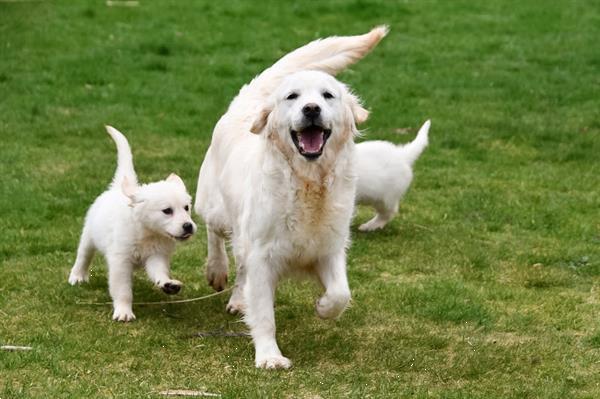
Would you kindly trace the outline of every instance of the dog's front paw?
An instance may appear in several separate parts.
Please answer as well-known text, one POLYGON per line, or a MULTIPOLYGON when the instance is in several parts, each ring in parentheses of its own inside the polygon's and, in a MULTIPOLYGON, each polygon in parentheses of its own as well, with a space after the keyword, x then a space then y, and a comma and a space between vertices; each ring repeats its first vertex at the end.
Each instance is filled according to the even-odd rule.
POLYGON ((177 280, 169 280, 166 282, 161 284, 160 287, 163 292, 167 294, 171 295, 179 293, 182 287, 183 283, 177 280))
POLYGON ((257 355, 256 359, 255 364, 257 368, 268 369, 289 369, 292 365, 291 361, 287 358, 281 355, 275 355, 260 357, 257 355))
POLYGON ((117 307, 114 311, 112 318, 113 320, 121 322, 130 322, 134 320, 136 318, 131 308, 123 307, 117 307))
POLYGON ((69 276, 68 281, 70 285, 76 285, 82 283, 88 282, 89 280, 89 274, 85 273, 79 273, 75 271, 71 271, 70 275, 69 276))
POLYGON ((317 313, 321 318, 326 319, 334 319, 341 315, 348 306, 350 299, 350 295, 348 292, 347 294, 331 295, 327 294, 318 299, 316 303, 316 309, 317 313))
POLYGON ((226 311, 231 314, 243 314, 245 313, 245 309, 246 307, 244 302, 243 299, 232 296, 229 301, 226 307, 226 311))

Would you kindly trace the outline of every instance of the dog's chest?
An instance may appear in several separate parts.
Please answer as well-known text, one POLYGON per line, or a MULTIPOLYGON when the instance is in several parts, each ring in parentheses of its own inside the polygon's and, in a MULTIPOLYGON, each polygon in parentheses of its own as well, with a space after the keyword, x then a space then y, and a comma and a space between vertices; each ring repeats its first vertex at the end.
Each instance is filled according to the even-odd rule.
POLYGON ((299 179, 296 183, 296 188, 291 199, 290 210, 287 219, 289 225, 301 227, 303 230, 314 231, 318 231, 323 228, 326 228, 330 221, 336 219, 332 205, 332 183, 330 179, 318 183, 313 181, 299 179))
POLYGON ((291 258, 303 263, 309 262, 321 256, 337 249, 345 244, 348 234, 349 221, 352 213, 352 202, 345 204, 344 197, 350 195, 342 187, 336 186, 331 178, 319 183, 303 180, 298 180, 283 209, 283 219, 285 223, 278 228, 280 237, 287 237, 286 242, 289 246, 286 251, 291 258))
POLYGON ((132 263, 137 266, 143 266, 150 256, 161 255, 168 257, 171 255, 174 249, 174 243, 161 237, 153 237, 151 238, 145 238, 140 240, 135 243, 131 256, 132 263))

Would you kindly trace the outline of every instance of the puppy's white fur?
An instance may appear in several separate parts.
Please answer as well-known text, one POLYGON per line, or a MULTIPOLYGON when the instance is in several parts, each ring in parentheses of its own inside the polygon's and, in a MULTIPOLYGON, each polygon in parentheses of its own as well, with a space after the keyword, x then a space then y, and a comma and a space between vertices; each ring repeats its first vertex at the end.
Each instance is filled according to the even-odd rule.
POLYGON ((347 306, 350 296, 346 273, 345 249, 349 242, 349 225, 353 210, 355 189, 354 154, 353 136, 356 132, 356 124, 366 120, 368 113, 345 86, 323 71, 333 74, 361 58, 385 36, 387 29, 380 27, 363 36, 333 37, 311 43, 287 55, 244 87, 217 124, 200 172, 195 209, 207 224, 208 240, 207 279, 216 290, 223 289, 227 281, 228 264, 224 239, 230 236, 238 270, 236 286, 227 307, 230 312, 243 311, 255 345, 255 365, 262 368, 289 368, 292 362, 281 354, 275 338, 274 300, 277 282, 283 275, 306 274, 316 277, 326 292, 316 303, 317 313, 324 318, 336 318, 347 306), (307 119, 302 108, 308 105, 320 107, 319 125, 331 133, 318 158, 310 160, 304 157, 291 137, 292 131, 301 131, 307 119))
POLYGON ((145 266, 149 278, 166 293, 173 294, 180 290, 182 283, 170 278, 170 258, 175 248, 175 240, 186 240, 196 231, 196 227, 190 216, 191 199, 181 178, 172 173, 166 180, 139 186, 133 165, 130 147, 125 137, 114 128, 107 125, 106 129, 116 144, 118 153, 118 163, 114 179, 108 190, 98 197, 87 212, 77 254, 77 258, 69 276, 69 283, 73 285, 89 280, 89 266, 95 251, 100 251, 106 259, 108 265, 109 289, 114 308, 113 319, 126 322, 135 319, 132 309, 132 277, 134 266, 145 266))
POLYGON ((374 207, 377 213, 374 218, 358 227, 362 231, 370 231, 382 228, 393 218, 398 211, 399 203, 409 188, 413 178, 412 167, 428 144, 428 133, 430 125, 429 120, 424 123, 413 141, 405 145, 398 145, 385 141, 366 141, 356 145, 356 169, 358 177, 356 195, 356 203, 374 207))

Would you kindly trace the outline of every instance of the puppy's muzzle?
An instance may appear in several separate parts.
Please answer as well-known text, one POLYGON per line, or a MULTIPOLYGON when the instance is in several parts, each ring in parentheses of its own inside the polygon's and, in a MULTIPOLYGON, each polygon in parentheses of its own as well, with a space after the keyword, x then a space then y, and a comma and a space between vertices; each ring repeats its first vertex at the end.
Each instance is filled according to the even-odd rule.
POLYGON ((195 227, 193 223, 187 222, 182 225, 182 227, 183 235, 172 237, 179 241, 184 241, 191 237, 195 232, 195 227))
POLYGON ((182 227, 184 232, 184 233, 189 234, 193 234, 194 232, 194 227, 192 223, 187 222, 185 223, 184 223, 182 227))

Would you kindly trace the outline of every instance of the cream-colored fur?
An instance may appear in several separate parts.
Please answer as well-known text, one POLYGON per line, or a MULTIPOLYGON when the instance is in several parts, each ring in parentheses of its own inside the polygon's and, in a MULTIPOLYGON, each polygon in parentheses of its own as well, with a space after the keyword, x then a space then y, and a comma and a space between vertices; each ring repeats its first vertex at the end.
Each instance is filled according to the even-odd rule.
POLYGON ((208 240, 207 279, 216 290, 224 289, 227 280, 228 264, 224 239, 230 236, 238 270, 236 286, 228 305, 228 311, 243 311, 256 348, 255 365, 262 368, 288 368, 292 363, 281 354, 275 339, 274 299, 277 282, 281 277, 292 274, 306 274, 316 277, 326 291, 316 304, 317 312, 322 318, 336 318, 347 306, 350 296, 346 275, 345 249, 349 242, 349 227, 355 195, 354 148, 353 138, 356 133, 356 124, 366 120, 368 113, 346 87, 331 76, 361 58, 385 36, 387 28, 379 27, 364 35, 347 37, 333 37, 311 43, 287 55, 243 88, 214 128, 213 137, 200 171, 195 209, 207 224, 208 240))
POLYGON ((183 241, 189 238, 197 229, 190 215, 191 199, 181 178, 172 173, 166 180, 142 185, 138 185, 133 165, 131 151, 125 136, 112 127, 107 126, 107 131, 116 143, 118 152, 118 162, 113 182, 105 192, 97 198, 88 211, 78 249, 77 258, 69 276, 69 283, 73 285, 89 281, 89 265, 95 252, 99 251, 105 256, 108 267, 109 291, 113 301, 113 320, 127 322, 135 319, 132 307, 132 274, 135 266, 144 266, 150 279, 167 294, 177 293, 182 285, 181 281, 170 279, 170 258, 175 248, 175 240, 183 241))
POLYGON ((399 202, 408 190, 413 178, 412 167, 428 144, 428 133, 430 125, 429 119, 420 129, 416 138, 410 143, 403 145, 396 145, 390 142, 376 140, 363 142, 356 145, 357 158, 356 169, 358 178, 357 185, 356 200, 357 204, 373 206, 377 213, 373 218, 359 227, 359 231, 370 231, 383 228, 398 212, 399 202))

